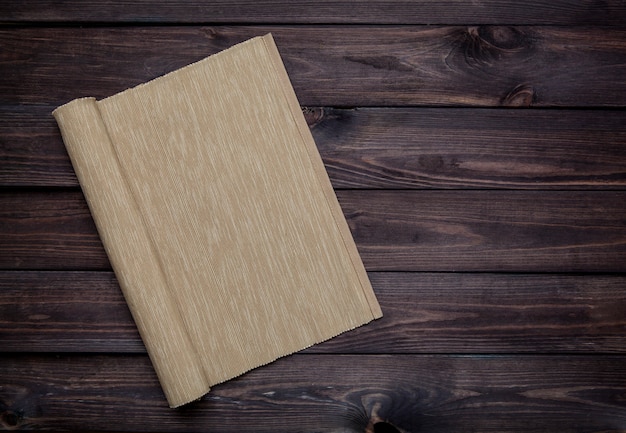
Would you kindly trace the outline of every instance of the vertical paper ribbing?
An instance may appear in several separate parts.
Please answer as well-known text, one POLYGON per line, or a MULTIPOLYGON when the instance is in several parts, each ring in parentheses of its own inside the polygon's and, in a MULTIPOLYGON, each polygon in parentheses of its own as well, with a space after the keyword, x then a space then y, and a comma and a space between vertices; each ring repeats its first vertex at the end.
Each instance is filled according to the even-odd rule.
POLYGON ((276 72, 276 79, 280 81, 282 90, 285 96, 286 103, 293 114, 293 118, 301 137, 301 145, 304 149, 310 161, 312 170, 315 174, 333 217, 339 231, 347 252, 350 257, 354 270, 362 288, 362 293, 371 309, 373 319, 382 317, 382 311, 375 296, 365 269, 362 262, 349 228, 330 181, 308 126, 302 113, 296 96, 273 39, 270 35, 266 35, 263 39, 271 62, 276 72))
POLYGON ((244 43, 159 78, 97 102, 92 99, 77 99, 54 112, 109 257, 141 332, 171 406, 177 406, 197 398, 215 384, 366 323, 382 315, 348 227, 272 39, 270 34, 244 43))
POLYGON ((170 404, 175 407, 190 401, 190 395, 197 397, 209 391, 209 386, 192 345, 180 320, 180 314, 165 281, 141 216, 118 164, 106 127, 102 121, 96 102, 93 98, 82 98, 60 107, 53 113, 60 127, 66 147, 111 263, 170 404))

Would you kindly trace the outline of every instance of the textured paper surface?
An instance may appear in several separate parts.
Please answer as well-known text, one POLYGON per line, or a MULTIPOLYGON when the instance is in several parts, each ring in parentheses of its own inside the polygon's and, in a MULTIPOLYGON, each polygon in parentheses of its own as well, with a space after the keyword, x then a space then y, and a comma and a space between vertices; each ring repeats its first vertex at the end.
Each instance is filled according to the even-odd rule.
POLYGON ((271 36, 255 38, 157 79, 97 102, 94 98, 77 99, 55 110, 54 114, 102 240, 170 405, 175 407, 201 397, 213 385, 375 319, 382 315, 347 225, 271 36))

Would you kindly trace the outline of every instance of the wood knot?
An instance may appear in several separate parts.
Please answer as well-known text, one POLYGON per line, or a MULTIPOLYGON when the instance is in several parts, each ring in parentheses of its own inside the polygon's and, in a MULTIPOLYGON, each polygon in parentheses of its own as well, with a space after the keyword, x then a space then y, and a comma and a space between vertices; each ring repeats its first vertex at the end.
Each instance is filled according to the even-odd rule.
POLYGON ((214 41, 226 43, 231 43, 228 39, 225 34, 219 31, 212 27, 201 27, 200 32, 207 40, 214 41))
POLYGON ((501 105, 508 107, 529 107, 536 103, 537 99, 536 93, 532 85, 526 84, 520 84, 513 89, 506 95, 501 99, 501 105))
POLYGON ((302 107, 302 111, 306 121, 310 128, 312 128, 321 123, 325 116, 324 108, 316 107, 302 107))
POLYGON ((0 419, 4 427, 16 427, 23 418, 23 414, 19 413, 20 412, 16 413, 9 410, 4 412, 0 415, 0 419))
POLYGON ((525 33, 514 27, 498 26, 482 26, 477 28, 477 32, 481 40, 490 45, 501 50, 515 50, 527 48, 531 45, 531 40, 525 33))
POLYGON ((402 433, 396 427, 391 424, 390 423, 381 421, 382 422, 376 422, 373 426, 373 432, 376 433, 402 433))
POLYGON ((466 60, 470 63, 489 64, 506 56, 510 56, 520 52, 529 51, 532 47, 532 39, 525 33, 513 27, 491 26, 482 26, 478 27, 470 27, 467 31, 463 45, 466 60))

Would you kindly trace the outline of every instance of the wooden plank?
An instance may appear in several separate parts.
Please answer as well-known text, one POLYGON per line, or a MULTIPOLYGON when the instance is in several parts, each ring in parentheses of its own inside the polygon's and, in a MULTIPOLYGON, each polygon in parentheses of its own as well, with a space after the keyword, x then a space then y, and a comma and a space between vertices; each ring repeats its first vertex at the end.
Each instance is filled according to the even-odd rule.
POLYGON ((60 132, 51 113, 55 107, 49 106, 2 106, 0 110, 0 157, 2 161, 0 168, 0 186, 16 187, 23 186, 78 186, 77 180, 61 137, 60 132))
POLYGON ((280 431, 321 432, 402 431, 455 432, 555 432, 620 431, 626 423, 626 405, 623 394, 626 383, 626 361, 625 357, 529 356, 403 356, 297 355, 288 357, 215 387, 202 400, 177 410, 168 409, 146 356, 6 356, 0 357, 0 409, 4 425, 9 428, 96 431, 172 431, 273 432, 280 431))
POLYGON ((335 188, 456 188, 589 189, 625 188, 626 179, 626 112, 605 110, 511 110, 489 109, 415 109, 407 108, 385 109, 366 108, 353 110, 316 109, 309 115, 313 133, 335 188))
POLYGON ((304 105, 378 106, 389 105, 500 106, 594 106, 613 107, 626 105, 626 30, 589 27, 582 28, 482 26, 460 27, 398 26, 343 26, 175 27, 68 28, 64 27, 4 28, 0 30, 0 77, 0 105, 41 104, 59 104, 81 96, 105 97, 188 64, 251 37, 269 32, 273 33, 300 101, 304 105))
POLYGON ((269 0, 250 1, 214 1, 200 0, 188 1, 183 4, 171 1, 160 1, 136 0, 130 3, 122 0, 98 2, 92 0, 78 1, 31 0, 26 2, 14 0, 0 3, 0 22, 76 22, 185 23, 209 22, 214 23, 298 23, 307 24, 322 23, 447 24, 490 24, 623 25, 626 20, 626 5, 618 0, 594 1, 555 0, 548 3, 489 0, 478 2, 451 0, 434 2, 425 0, 409 1, 350 1, 310 0, 297 2, 269 0))
MULTIPOLYGON (((391 191, 343 190, 337 194, 366 267, 370 271, 425 271, 570 272, 623 272, 626 257, 626 192, 542 191, 391 191)), ((82 194, 78 191, 19 192, 0 194, 0 269, 71 270, 109 270, 109 265, 82 194)))
POLYGON ((19 272, 0 272, 0 352, 130 352, 145 353, 145 349, 113 272, 19 272))
MULTIPOLYGON (((406 273, 370 273, 370 278, 385 315, 379 320, 308 349, 307 353, 357 354, 362 353, 576 353, 626 353, 626 342, 622 335, 626 325, 626 276, 589 275, 583 276, 561 275, 406 273)), ((5 272, 0 272, 0 352, 77 352, 144 353, 144 348, 113 274, 109 272, 5 272)))
POLYGON ((110 265, 103 248, 82 193, 73 191, 9 192, 0 194, 0 269, 88 269, 95 270, 110 269, 110 265))
POLYGON ((338 191, 338 196, 367 270, 472 271, 524 272, 623 272, 626 261, 626 194, 622 192, 550 192, 499 191, 366 191, 338 191))
MULTIPOLYGON (((411 108, 381 108, 337 109, 326 107, 306 107, 304 112, 335 188, 471 188, 572 189, 624 189, 626 185, 626 112, 622 110, 530 110, 411 108)), ((0 186, 77 186, 77 181, 65 150, 56 124, 50 114, 52 106, 0 107, 0 156, 4 159, 0 171, 0 186)))

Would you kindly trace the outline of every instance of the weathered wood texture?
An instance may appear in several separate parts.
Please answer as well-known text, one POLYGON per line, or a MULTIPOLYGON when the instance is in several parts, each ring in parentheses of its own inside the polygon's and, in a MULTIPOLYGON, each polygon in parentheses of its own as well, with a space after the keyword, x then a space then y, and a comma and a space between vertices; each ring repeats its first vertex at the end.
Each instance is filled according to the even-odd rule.
POLYGON ((110 265, 83 196, 77 191, 68 192, 47 191, 39 192, 0 193, 0 269, 90 269, 95 270, 110 269, 110 265))
POLYGON ((378 106, 386 105, 537 106, 624 106, 626 101, 626 33, 623 29, 589 28, 482 26, 430 27, 424 26, 381 26, 355 27, 299 26, 219 27, 186 27, 0 28, 0 77, 0 105, 39 104, 55 105, 66 102, 78 96, 104 97, 168 72, 253 36, 273 32, 300 101, 304 105, 378 106))
POLYGON ((426 0, 408 1, 355 1, 311 0, 295 2, 270 0, 250 1, 223 1, 195 0, 186 2, 137 0, 130 2, 119 0, 105 2, 107 7, 102 7, 102 2, 74 0, 57 1, 47 0, 8 0, 0 4, 0 21, 17 22, 93 22, 196 23, 200 22, 229 23, 366 23, 409 24, 493 24, 622 25, 626 23, 626 5, 620 0, 596 1, 557 0, 549 2, 527 2, 496 0, 473 2, 458 0, 449 0, 434 2, 426 0))
POLYGON ((374 191, 345 191, 338 195, 365 264, 372 270, 486 271, 547 272, 623 272, 626 261, 626 193, 622 192, 560 192, 548 193, 476 191, 469 192, 445 191, 374 191))
MULTIPOLYGON (((596 192, 561 191, 536 193, 524 191, 389 191, 344 190, 337 194, 366 267, 370 271, 445 271, 574 272, 623 272, 626 261, 626 191, 596 192)), ((109 264, 82 194, 78 191, 8 192, 0 195, 0 269, 68 270, 109 270, 109 264)))
MULTIPOLYGON (((626 340, 623 335, 626 324, 626 276, 525 275, 521 274, 405 273, 370 273, 370 278, 385 315, 382 319, 308 349, 305 353, 375 353, 411 354, 416 353, 626 353, 626 340)), ((0 272, 0 352, 84 352, 145 353, 144 348, 114 276, 109 272, 6 272, 0 272)))
POLYGON ((14 356, 0 358, 0 379, 5 397, 0 403, 1 422, 8 428, 65 430, 170 431, 274 432, 280 431, 319 432, 360 432, 367 431, 438 432, 465 431, 498 432, 537 432, 552 431, 619 432, 626 424, 623 396, 626 385, 626 361, 625 357, 527 356, 466 357, 462 356, 336 356, 330 364, 326 355, 294 355, 216 387, 201 401, 174 411, 167 407, 146 356, 14 356))
POLYGON ((239 1, 11 0, 0 3, 0 196, 0 430, 160 431, 443 432, 625 432, 626 426, 626 79, 626 2, 619 0, 485 1, 239 1), (54 107, 82 95, 102 98, 210 55, 246 38, 273 32, 385 314, 385 318, 215 387, 203 400, 178 410, 169 410, 107 259, 51 114, 54 107))
MULTIPOLYGON (((307 107, 305 114, 335 188, 398 189, 482 188, 549 189, 626 189, 626 110, 521 110, 417 108, 374 108, 344 109, 307 107)), ((0 186, 77 186, 78 184, 55 122, 50 113, 55 106, 21 106, 17 107, 0 107, 0 156, 4 160, 0 174, 0 186)))

